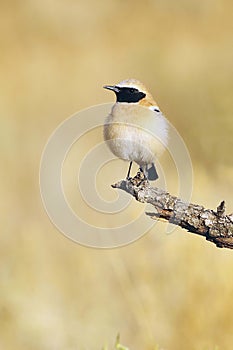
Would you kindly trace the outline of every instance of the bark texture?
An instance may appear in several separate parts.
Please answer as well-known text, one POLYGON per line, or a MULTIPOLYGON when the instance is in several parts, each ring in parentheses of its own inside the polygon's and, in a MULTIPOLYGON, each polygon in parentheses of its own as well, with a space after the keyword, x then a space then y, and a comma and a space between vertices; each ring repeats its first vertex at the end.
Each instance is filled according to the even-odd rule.
POLYGON ((112 186, 113 188, 117 188, 125 191, 132 195, 138 201, 152 204, 155 209, 154 213, 145 213, 153 219, 164 219, 187 230, 189 232, 203 236, 209 241, 213 242, 217 247, 233 249, 233 214, 227 215, 225 213, 225 203, 223 200, 215 211, 210 209, 207 209, 200 205, 187 203, 184 202, 180 199, 159 188, 151 187, 149 183, 144 177, 143 172, 138 172, 135 177, 126 180, 122 180, 112 186))

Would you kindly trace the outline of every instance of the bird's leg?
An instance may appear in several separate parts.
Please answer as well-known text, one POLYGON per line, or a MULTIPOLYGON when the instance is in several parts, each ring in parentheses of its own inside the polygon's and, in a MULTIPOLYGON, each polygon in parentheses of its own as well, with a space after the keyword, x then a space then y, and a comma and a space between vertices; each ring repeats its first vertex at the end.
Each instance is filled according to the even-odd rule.
POLYGON ((148 180, 147 174, 147 170, 146 166, 140 166, 139 170, 143 173, 145 181, 146 180, 148 180))
POLYGON ((129 167, 126 179, 129 179, 130 177, 130 173, 132 165, 132 161, 131 160, 129 167))

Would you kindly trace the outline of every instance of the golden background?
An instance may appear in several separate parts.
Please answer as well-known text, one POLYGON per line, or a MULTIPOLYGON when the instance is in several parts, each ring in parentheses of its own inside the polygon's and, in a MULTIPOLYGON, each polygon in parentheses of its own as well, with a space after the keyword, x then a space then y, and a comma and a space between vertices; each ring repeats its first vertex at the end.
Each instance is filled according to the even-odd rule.
MULTIPOLYGON (((87 248, 77 245, 60 234, 48 219, 41 202, 38 180, 40 158, 48 137, 61 122, 78 110, 100 103, 113 101, 113 95, 102 89, 103 85, 116 83, 126 78, 134 77, 143 81, 149 88, 164 113, 184 138, 192 158, 194 173, 193 201, 214 209, 225 198, 228 212, 233 211, 232 189, 233 185, 233 141, 232 100, 233 74, 232 22, 233 4, 231 0, 178 0, 138 1, 124 0, 82 1, 27 0, 21 1, 1 1, 0 22, 0 54, 1 172, 0 298, 0 350, 100 349, 106 343, 111 348, 117 333, 121 333, 121 342, 133 349, 155 349, 157 344, 163 350, 231 350, 233 342, 233 259, 231 250, 219 249, 202 239, 179 229, 170 235, 165 235, 163 222, 138 241, 126 247, 106 251, 87 248)), ((109 170, 107 186, 114 181, 109 170)))

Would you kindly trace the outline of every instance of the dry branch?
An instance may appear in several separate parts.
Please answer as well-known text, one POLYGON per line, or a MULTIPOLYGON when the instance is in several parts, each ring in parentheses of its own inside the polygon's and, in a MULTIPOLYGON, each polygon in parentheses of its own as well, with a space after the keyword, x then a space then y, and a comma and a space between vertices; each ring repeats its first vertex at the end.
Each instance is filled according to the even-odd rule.
POLYGON ((132 195, 138 201, 152 204, 156 210, 154 213, 145 213, 153 219, 164 219, 187 230, 189 232, 206 237, 206 240, 213 242, 217 247, 233 249, 233 214, 229 215, 225 215, 225 201, 221 202, 216 211, 210 209, 206 209, 202 206, 194 204, 187 203, 163 190, 150 186, 149 182, 144 177, 143 173, 139 172, 135 177, 127 180, 123 180, 111 186, 125 191, 132 195))

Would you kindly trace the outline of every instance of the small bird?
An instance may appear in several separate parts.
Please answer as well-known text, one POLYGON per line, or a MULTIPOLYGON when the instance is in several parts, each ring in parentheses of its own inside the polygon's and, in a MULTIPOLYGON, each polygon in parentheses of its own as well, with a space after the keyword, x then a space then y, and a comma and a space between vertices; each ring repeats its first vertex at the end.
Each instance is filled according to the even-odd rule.
POLYGON ((161 112, 157 104, 154 100, 152 96, 141 82, 135 79, 128 79, 122 81, 116 85, 107 85, 103 87, 113 91, 116 95, 116 102, 113 106, 111 112, 106 118, 104 126, 104 138, 112 153, 119 158, 130 162, 129 168, 126 179, 130 178, 130 174, 132 162, 136 162, 144 173, 144 177, 149 180, 156 180, 158 176, 154 163, 166 147, 168 142, 168 122, 161 112))

